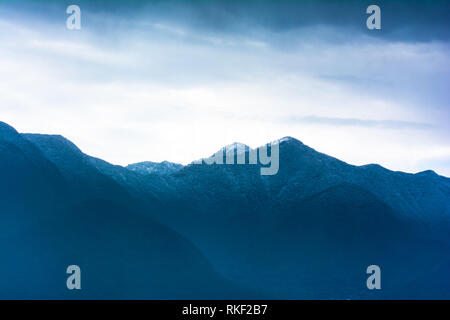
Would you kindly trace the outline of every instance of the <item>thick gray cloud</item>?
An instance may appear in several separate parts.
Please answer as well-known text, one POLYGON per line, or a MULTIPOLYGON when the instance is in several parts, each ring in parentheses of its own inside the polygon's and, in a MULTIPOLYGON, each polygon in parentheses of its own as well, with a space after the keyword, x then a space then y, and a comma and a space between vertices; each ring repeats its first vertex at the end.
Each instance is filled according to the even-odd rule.
MULTIPOLYGON (((310 26, 327 25, 336 28, 343 28, 352 33, 361 33, 386 39, 406 41, 419 41, 450 40, 450 32, 448 24, 450 17, 450 6, 447 0, 424 1, 420 0, 381 0, 375 1, 359 0, 267 0, 152 0, 80 0, 76 3, 86 10, 88 22, 93 23, 97 14, 106 14, 120 18, 128 19, 128 24, 132 23, 133 18, 139 20, 143 17, 150 20, 157 18, 188 26, 213 32, 244 33, 251 33, 256 29, 260 28, 277 32, 282 32, 310 26), (378 32, 370 32, 365 28, 366 8, 373 4, 380 6, 382 10, 382 30, 378 32)), ((61 12, 73 2, 68 1, 52 0, 35 1, 29 0, 16 1, 12 0, 4 0, 1 6, 19 8, 22 12, 48 20, 62 18, 61 12)))

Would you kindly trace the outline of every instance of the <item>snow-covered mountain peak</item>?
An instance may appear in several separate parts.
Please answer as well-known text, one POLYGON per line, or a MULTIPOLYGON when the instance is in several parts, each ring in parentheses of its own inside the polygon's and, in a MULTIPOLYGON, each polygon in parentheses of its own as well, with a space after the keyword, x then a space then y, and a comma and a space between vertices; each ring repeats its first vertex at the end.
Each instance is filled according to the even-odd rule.
POLYGON ((165 175, 173 173, 183 168, 183 165, 166 161, 158 163, 157 162, 145 161, 146 162, 141 162, 128 165, 126 168, 132 171, 142 174, 158 174, 165 175))
POLYGON ((238 142, 234 142, 234 143, 228 145, 222 148, 222 150, 225 150, 226 152, 234 150, 237 150, 239 153, 240 151, 244 152, 247 150, 251 149, 249 146, 238 142))

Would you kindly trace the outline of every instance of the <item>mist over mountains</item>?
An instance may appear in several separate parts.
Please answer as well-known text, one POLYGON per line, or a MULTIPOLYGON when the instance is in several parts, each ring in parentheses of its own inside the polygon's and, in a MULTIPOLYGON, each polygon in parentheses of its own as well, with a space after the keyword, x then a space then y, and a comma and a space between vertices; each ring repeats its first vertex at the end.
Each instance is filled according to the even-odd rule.
POLYGON ((354 166, 318 152, 290 136, 279 140, 279 172, 272 176, 260 176, 259 165, 179 164, 145 162, 122 167, 87 155, 62 136, 19 133, 9 125, 0 123, 0 298, 84 299, 103 298, 196 299, 240 299, 295 299, 450 298, 450 235, 450 179, 429 171, 413 174, 391 171, 378 165, 354 166), (66 267, 71 264, 80 265, 82 272, 82 290, 69 291, 66 287, 66 267), (382 290, 368 290, 366 268, 374 263, 382 269, 382 290))

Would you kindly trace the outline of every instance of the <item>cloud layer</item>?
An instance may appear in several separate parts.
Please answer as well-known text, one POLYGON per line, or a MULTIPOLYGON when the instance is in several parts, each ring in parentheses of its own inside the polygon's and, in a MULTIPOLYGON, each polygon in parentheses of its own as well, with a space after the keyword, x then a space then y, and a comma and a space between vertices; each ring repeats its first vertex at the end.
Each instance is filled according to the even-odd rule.
POLYGON ((392 169, 416 172, 428 169, 450 176, 449 113, 450 51, 446 32, 440 23, 443 9, 423 8, 439 15, 434 24, 422 17, 414 23, 402 23, 406 13, 399 13, 397 23, 388 22, 394 12, 382 7, 383 20, 388 31, 374 36, 365 30, 365 10, 348 1, 341 16, 329 17, 334 1, 316 5, 310 2, 291 4, 239 5, 213 2, 209 4, 171 2, 166 4, 141 2, 121 10, 123 4, 82 3, 82 29, 76 32, 65 30, 65 9, 63 4, 48 1, 38 11, 35 4, 19 5, 7 1, 1 9, 8 13, 0 19, 0 83, 0 118, 22 131, 60 133, 72 140, 86 152, 118 164, 126 164, 143 160, 187 162, 210 154, 223 145, 239 140, 254 147, 283 136, 293 136, 319 150, 355 164, 378 163, 392 169), (409 31, 421 25, 426 28, 413 36, 409 31))

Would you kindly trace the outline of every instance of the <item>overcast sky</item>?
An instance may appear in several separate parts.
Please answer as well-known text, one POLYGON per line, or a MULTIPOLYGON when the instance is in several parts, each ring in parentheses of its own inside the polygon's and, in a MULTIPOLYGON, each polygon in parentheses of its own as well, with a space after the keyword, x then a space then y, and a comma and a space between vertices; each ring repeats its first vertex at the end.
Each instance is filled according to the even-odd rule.
POLYGON ((345 5, 335 1, 227 1, 174 1, 170 2, 128 1, 7 1, 0 2, 0 118, 21 132, 56 133, 67 137, 88 154, 122 165, 142 161, 171 161, 185 164, 211 154, 221 147, 236 141, 255 147, 285 136, 291 136, 316 149, 352 164, 378 163, 390 169, 414 172, 430 169, 450 177, 450 89, 449 3, 437 1, 431 6, 417 2, 393 1, 390 5, 380 1, 383 30, 367 31, 365 10, 370 2, 344 1, 345 5), (67 30, 65 8, 74 3, 79 4, 82 12, 82 28, 78 31, 67 30))

